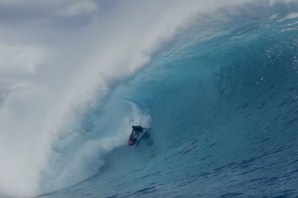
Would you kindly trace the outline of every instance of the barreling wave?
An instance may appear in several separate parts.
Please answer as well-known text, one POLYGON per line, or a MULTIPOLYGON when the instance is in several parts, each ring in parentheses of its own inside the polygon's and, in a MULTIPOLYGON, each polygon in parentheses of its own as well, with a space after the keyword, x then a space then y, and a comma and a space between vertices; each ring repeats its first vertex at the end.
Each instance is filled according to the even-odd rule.
MULTIPOLYGON (((0 195, 26 197, 39 193, 46 197, 169 197, 266 196, 297 196, 298 134, 297 110, 298 106, 298 4, 294 1, 259 1, 231 0, 220 3, 216 1, 199 1, 183 2, 165 0, 157 8, 155 2, 130 1, 128 5, 122 3, 108 16, 96 16, 82 34, 89 39, 84 45, 80 44, 73 54, 64 58, 74 59, 54 65, 51 69, 28 70, 25 77, 6 68, 4 73, 10 76, 0 80, 0 176, 0 195), (152 129, 135 147, 127 147, 127 139, 133 124, 146 126, 152 129)), ((29 48, 28 54, 45 57, 46 52, 36 48, 17 47, 12 49, 13 54, 29 48)), ((60 53, 61 57, 68 53, 60 53)))
MULTIPOLYGON (((298 30, 297 3, 293 2, 286 4, 278 2, 250 4, 232 11, 224 10, 208 19, 199 17, 197 21, 178 33, 173 41, 169 42, 154 55, 149 64, 132 78, 118 85, 114 88, 99 112, 88 112, 84 121, 86 132, 80 139, 81 145, 62 143, 75 147, 68 152, 77 157, 78 161, 63 165, 65 170, 71 170, 74 165, 95 166, 87 169, 98 174, 76 185, 54 193, 47 194, 46 197, 138 197, 173 197, 177 196, 196 197, 236 196, 240 197, 257 196, 284 196, 293 197, 297 196, 298 137, 297 133, 298 123, 297 119, 298 97, 298 30), (131 124, 151 125, 152 130, 148 137, 141 140, 137 147, 129 148, 125 145, 131 124), (98 148, 90 151, 88 143, 97 140, 103 144, 112 145, 110 149, 106 149, 104 159, 98 148), (102 137, 101 132, 116 139, 122 134, 120 144, 115 145, 102 137), (93 160, 80 158, 81 152, 85 152, 93 160), (100 155, 103 162, 95 160, 100 155)), ((86 176, 85 172, 77 172, 86 176)))

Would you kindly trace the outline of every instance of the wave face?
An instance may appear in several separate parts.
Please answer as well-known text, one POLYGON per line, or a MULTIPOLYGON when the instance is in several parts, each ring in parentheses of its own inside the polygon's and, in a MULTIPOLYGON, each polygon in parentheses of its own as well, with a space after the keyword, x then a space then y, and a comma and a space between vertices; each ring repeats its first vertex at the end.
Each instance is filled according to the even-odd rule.
POLYGON ((223 9, 213 16, 200 16, 193 23, 179 31, 172 40, 168 42, 151 57, 151 61, 131 78, 116 84, 102 102, 85 113, 80 126, 83 132, 65 136, 56 141, 42 185, 45 192, 72 185, 61 190, 43 195, 45 197, 192 197, 241 197, 278 196, 293 197, 298 196, 298 76, 298 5, 294 2, 286 4, 281 3, 249 5, 239 7, 232 11, 223 9), (151 132, 142 138, 138 145, 134 147, 125 146, 132 124, 141 124, 152 128, 151 132))

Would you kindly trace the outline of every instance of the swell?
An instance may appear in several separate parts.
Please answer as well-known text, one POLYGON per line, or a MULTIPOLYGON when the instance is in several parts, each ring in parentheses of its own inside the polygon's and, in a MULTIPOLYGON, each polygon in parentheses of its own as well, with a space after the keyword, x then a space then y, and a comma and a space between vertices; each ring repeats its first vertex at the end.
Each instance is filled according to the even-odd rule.
MULTIPOLYGON (((298 123, 297 119, 298 99, 297 61, 298 47, 296 18, 288 17, 297 11, 295 5, 289 10, 283 5, 278 4, 274 7, 261 7, 258 11, 248 8, 238 15, 234 16, 225 15, 229 21, 224 23, 219 19, 211 25, 202 23, 194 25, 177 36, 175 40, 156 53, 149 65, 130 80, 115 89, 109 100, 128 101, 150 115, 152 131, 147 139, 143 139, 137 147, 129 148, 125 146, 117 148, 105 156, 105 164, 97 175, 73 187, 48 195, 48 197, 94 197, 99 194, 103 196, 126 197, 167 196, 201 196, 205 197, 224 196, 294 196, 298 194, 297 189, 297 134, 298 123)), ((114 103, 106 109, 114 115, 118 114, 119 107, 114 103)), ((127 114, 128 110, 123 108, 122 113, 127 114)))

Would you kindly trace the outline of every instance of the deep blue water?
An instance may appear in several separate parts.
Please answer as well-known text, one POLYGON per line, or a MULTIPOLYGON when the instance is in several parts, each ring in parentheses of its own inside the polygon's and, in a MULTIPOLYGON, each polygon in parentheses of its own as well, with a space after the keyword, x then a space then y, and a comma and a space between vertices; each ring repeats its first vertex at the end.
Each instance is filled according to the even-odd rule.
MULTIPOLYGON (((96 167, 97 174, 73 186, 45 195, 45 197, 91 197, 206 197, 298 197, 298 191, 298 27, 298 5, 294 3, 289 5, 250 7, 231 13, 224 11, 213 18, 201 19, 179 32, 174 38, 155 54, 146 66, 131 78, 117 84, 99 109, 92 109, 86 116, 83 126, 85 130, 84 140, 101 138, 99 131, 111 130, 117 127, 126 114, 130 114, 134 105, 151 118, 150 126, 153 130, 146 136, 135 147, 122 146, 103 154, 105 165, 96 167)), ((75 153, 76 144, 72 142, 68 148, 75 153)))

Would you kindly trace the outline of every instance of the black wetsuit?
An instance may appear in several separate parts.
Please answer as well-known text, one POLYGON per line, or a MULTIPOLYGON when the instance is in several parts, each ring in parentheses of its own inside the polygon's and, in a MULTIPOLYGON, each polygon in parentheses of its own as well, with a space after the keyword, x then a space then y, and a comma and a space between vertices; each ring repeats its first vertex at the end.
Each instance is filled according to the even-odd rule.
POLYGON ((140 134, 141 133, 143 132, 144 128, 140 126, 132 126, 132 132, 130 136, 130 139, 135 141, 138 137, 140 134))
POLYGON ((135 131, 139 132, 139 133, 143 131, 144 128, 140 126, 132 126, 133 131, 135 131))

